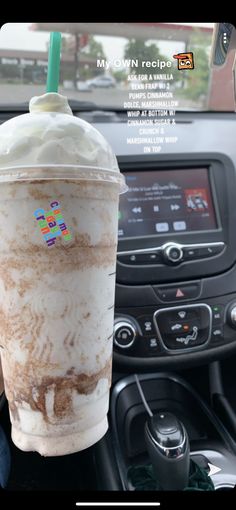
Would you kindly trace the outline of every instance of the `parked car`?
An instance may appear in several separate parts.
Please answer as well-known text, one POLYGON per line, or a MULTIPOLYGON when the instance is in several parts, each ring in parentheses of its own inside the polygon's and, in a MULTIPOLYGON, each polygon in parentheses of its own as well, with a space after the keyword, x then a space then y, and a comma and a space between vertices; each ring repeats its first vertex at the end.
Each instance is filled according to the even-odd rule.
POLYGON ((81 92, 91 92, 91 88, 88 84, 87 81, 77 81, 77 90, 79 90, 81 92))
POLYGON ((91 88, 110 88, 115 87, 116 83, 115 79, 111 76, 98 76, 93 79, 89 80, 87 80, 87 85, 91 88))

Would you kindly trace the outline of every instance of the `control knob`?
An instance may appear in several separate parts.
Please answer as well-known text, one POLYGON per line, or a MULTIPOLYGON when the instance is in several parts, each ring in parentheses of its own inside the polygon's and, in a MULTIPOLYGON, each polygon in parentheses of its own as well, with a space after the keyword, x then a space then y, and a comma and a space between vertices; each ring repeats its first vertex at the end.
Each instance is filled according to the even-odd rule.
POLYGON ((235 302, 231 304, 228 310, 228 321, 231 327, 236 328, 236 302, 235 302))
POLYGON ((176 243, 168 243, 164 246, 163 255, 167 262, 174 264, 178 263, 182 260, 183 256, 183 251, 181 246, 176 243))
POLYGON ((125 318, 118 318, 115 320, 114 329, 114 344, 120 348, 122 349, 126 349, 131 347, 134 343, 136 338, 137 332, 137 330, 136 325, 129 320, 125 318))

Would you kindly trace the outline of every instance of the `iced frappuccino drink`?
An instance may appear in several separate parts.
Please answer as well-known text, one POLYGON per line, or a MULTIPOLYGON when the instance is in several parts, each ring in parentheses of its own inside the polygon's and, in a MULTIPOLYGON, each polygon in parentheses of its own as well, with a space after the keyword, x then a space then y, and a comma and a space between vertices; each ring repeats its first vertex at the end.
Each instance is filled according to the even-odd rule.
POLYGON ((23 451, 36 451, 45 456, 63 455, 82 450, 97 442, 105 433, 108 427, 107 416, 111 378, 115 281, 119 193, 125 190, 124 178, 120 173, 112 150, 101 134, 89 124, 73 116, 66 98, 56 93, 49 93, 30 100, 30 113, 16 117, 0 126, 0 310, 1 322, 0 339, 3 374, 12 425, 12 440, 23 451))

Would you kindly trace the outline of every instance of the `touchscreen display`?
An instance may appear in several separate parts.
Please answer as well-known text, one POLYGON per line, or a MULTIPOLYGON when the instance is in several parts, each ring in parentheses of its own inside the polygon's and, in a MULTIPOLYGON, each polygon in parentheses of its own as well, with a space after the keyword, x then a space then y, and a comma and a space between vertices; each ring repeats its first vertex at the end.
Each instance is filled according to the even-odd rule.
POLYGON ((213 204, 208 172, 207 168, 191 168, 193 169, 175 170, 124 172, 124 173, 129 190, 124 194, 120 196, 119 225, 118 235, 119 239, 129 237, 149 236, 159 234, 201 231, 205 231, 217 229, 216 216, 213 204))

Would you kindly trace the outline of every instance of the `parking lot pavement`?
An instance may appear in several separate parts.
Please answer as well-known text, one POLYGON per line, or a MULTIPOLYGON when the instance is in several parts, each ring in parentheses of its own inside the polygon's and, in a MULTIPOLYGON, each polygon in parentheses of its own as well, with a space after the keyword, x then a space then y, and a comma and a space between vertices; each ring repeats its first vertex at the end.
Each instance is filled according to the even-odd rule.
MULTIPOLYGON (((95 103, 97 105, 119 107, 123 107, 123 103, 128 100, 128 90, 123 90, 116 88, 110 88, 108 89, 104 88, 94 89, 89 92, 75 91, 77 90, 60 88, 58 93, 65 95, 70 99, 74 99, 80 101, 87 101, 95 103)), ((0 103, 4 104, 28 102, 33 97, 45 93, 45 85, 35 85, 21 84, 17 85, 13 84, 0 84, 0 103)))
MULTIPOLYGON (((74 99, 80 101, 93 102, 95 105, 113 108, 124 108, 124 102, 131 102, 129 95, 130 89, 118 88, 119 87, 111 88, 101 88, 93 89, 90 91, 80 91, 71 89, 67 89, 60 87, 58 92, 66 96, 70 99, 74 99)), ((31 97, 44 94, 46 90, 46 85, 20 84, 0 84, 0 104, 23 103, 28 103, 31 97)), ((204 105, 197 103, 186 98, 182 98, 179 101, 179 109, 204 109, 204 105)), ((173 99, 177 99, 175 96, 173 99)))

